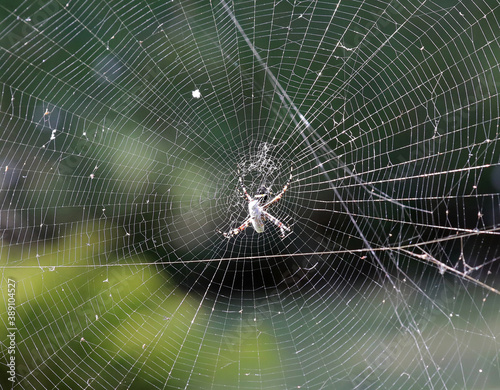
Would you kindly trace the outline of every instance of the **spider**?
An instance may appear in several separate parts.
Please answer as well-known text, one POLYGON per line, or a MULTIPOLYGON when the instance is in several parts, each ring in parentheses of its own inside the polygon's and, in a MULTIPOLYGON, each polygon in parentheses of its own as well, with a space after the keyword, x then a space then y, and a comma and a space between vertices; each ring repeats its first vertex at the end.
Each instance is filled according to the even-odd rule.
POLYGON ((238 234, 251 225, 257 233, 263 233, 265 228, 264 223, 267 218, 270 221, 279 228, 281 233, 280 236, 284 238, 286 232, 290 232, 290 228, 285 225, 275 217, 270 214, 267 210, 271 205, 279 201, 287 190, 290 184, 292 177, 292 173, 293 167, 291 167, 290 177, 280 192, 270 200, 266 201, 271 193, 267 187, 263 186, 259 188, 256 194, 252 197, 248 194, 239 171, 238 170, 239 183, 248 202, 248 209, 249 217, 238 227, 226 233, 222 233, 226 238, 230 238, 238 234))

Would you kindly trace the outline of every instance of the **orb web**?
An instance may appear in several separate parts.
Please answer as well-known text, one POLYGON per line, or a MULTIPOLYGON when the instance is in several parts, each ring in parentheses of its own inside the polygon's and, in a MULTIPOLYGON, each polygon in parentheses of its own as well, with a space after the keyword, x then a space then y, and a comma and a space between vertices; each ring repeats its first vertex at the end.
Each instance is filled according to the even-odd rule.
POLYGON ((499 380, 498 344, 500 167, 499 136, 499 5, 486 1, 357 1, 161 2, 39 1, 0 5, 0 260, 2 296, 0 361, 2 386, 24 389, 199 388, 353 389, 494 388, 499 380), (291 230, 284 235, 269 217, 261 234, 250 225, 236 236, 224 236, 250 216, 240 179, 250 195, 277 196, 290 179, 286 193, 266 210, 291 230))

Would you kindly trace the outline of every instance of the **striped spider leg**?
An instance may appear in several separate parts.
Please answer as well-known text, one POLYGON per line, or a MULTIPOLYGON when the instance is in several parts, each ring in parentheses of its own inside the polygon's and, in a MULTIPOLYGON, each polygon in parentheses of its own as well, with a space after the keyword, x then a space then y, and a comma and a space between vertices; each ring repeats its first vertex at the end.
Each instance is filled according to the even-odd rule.
POLYGON ((280 236, 283 237, 286 235, 286 232, 290 232, 290 228, 282 223, 282 222, 264 210, 263 212, 264 216, 277 226, 280 230, 280 236))
POLYGON ((282 198, 284 194, 287 190, 290 184, 291 180, 293 176, 292 173, 293 169, 293 165, 291 168, 290 175, 285 185, 281 191, 280 193, 279 193, 272 199, 268 202, 264 204, 263 208, 266 209, 271 205, 276 202, 280 200, 282 198))
POLYGON ((222 233, 226 238, 230 238, 238 234, 251 225, 257 233, 262 233, 265 229, 264 223, 267 218, 269 220, 280 229, 280 236, 284 237, 286 233, 291 231, 289 227, 284 224, 278 219, 270 214, 267 210, 267 208, 281 199, 290 185, 291 180, 293 176, 292 173, 293 168, 292 166, 289 178, 287 182, 280 192, 269 201, 263 204, 262 203, 266 201, 268 196, 270 193, 269 189, 265 187, 261 187, 258 192, 253 197, 249 195, 240 172, 238 172, 240 185, 245 196, 248 202, 248 209, 249 217, 238 227, 226 233, 222 233))
POLYGON ((231 238, 231 237, 236 235, 247 228, 252 222, 250 217, 249 217, 243 222, 244 223, 237 228, 225 233, 221 232, 226 238, 231 238))

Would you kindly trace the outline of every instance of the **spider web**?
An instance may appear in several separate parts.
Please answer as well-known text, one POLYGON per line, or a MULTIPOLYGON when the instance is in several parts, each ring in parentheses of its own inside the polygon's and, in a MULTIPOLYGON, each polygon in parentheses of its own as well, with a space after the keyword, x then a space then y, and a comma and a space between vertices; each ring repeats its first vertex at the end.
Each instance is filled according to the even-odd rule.
POLYGON ((0 375, 2 388, 39 389, 207 389, 261 388, 356 389, 496 389, 500 380, 499 342, 500 186, 499 111, 500 5, 490 1, 226 1, 36 1, 0 4, 0 220, 2 288, 0 375), (252 197, 263 186, 277 195, 292 173, 289 190, 267 211, 292 230, 284 238, 270 220, 259 235, 251 226, 228 240, 222 233, 238 227, 248 216, 248 204, 238 180, 239 174, 252 197), (14 374, 8 373, 11 356, 15 356, 14 374), (9 298, 15 299, 15 313, 9 307, 9 298))

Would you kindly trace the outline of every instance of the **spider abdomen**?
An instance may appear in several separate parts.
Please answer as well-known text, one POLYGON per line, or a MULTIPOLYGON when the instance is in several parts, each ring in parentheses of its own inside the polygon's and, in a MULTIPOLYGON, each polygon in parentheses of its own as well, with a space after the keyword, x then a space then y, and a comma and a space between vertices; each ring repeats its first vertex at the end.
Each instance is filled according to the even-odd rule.
POLYGON ((262 233, 264 230, 264 216, 262 212, 262 208, 259 204, 259 200, 253 200, 248 203, 249 216, 250 215, 252 225, 254 229, 257 233, 262 233))

